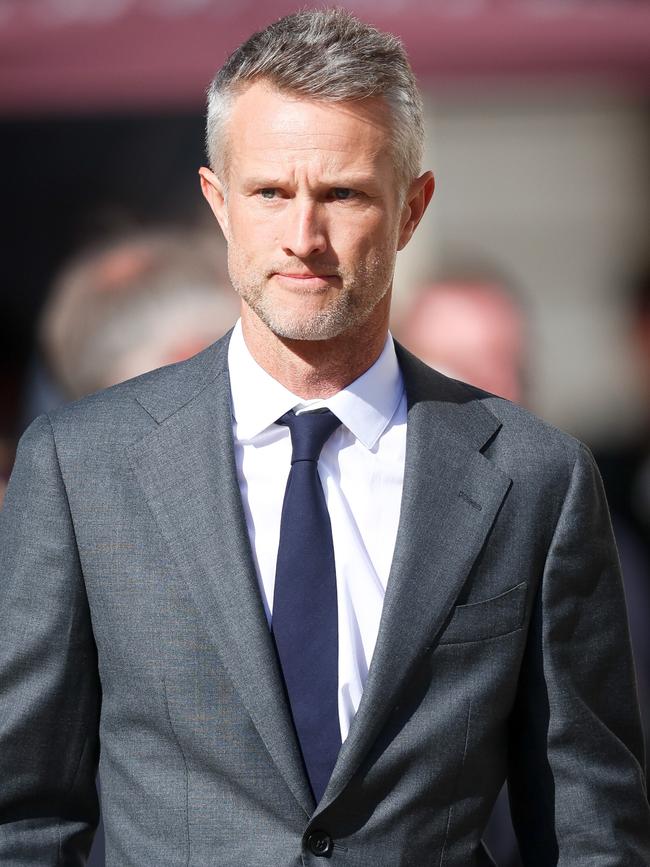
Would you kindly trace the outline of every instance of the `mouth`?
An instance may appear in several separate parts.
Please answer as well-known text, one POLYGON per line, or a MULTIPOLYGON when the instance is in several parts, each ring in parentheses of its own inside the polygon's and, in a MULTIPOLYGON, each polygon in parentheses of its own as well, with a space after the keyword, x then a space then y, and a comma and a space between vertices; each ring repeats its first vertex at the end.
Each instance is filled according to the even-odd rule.
POLYGON ((311 272, 274 272, 272 277, 278 279, 282 284, 298 290, 307 291, 321 290, 331 287, 332 283, 339 280, 338 274, 318 274, 311 272))

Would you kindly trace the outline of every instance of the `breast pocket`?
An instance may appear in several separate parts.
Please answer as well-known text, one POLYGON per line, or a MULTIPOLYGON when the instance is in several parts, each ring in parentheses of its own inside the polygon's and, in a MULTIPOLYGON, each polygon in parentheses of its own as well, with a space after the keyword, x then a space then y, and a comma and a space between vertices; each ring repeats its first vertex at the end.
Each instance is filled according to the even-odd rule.
POLYGON ((523 625, 526 607, 526 594, 527 582, 523 582, 497 596, 476 602, 457 606, 447 626, 440 636, 439 644, 463 643, 483 640, 505 635, 518 629, 523 625))

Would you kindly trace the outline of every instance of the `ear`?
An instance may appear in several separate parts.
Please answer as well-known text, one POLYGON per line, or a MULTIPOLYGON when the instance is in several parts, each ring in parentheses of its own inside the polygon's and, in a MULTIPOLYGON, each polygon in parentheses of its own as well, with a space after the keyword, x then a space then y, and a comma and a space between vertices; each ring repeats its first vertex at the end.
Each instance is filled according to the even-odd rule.
POLYGON ((426 209, 432 197, 435 186, 434 175, 428 171, 413 181, 409 188, 403 208, 397 249, 400 250, 404 248, 412 236, 426 209))
POLYGON ((229 230, 228 215, 226 203, 224 185, 216 175, 207 167, 201 167, 199 171, 201 190, 217 220, 227 242, 229 239, 229 230))

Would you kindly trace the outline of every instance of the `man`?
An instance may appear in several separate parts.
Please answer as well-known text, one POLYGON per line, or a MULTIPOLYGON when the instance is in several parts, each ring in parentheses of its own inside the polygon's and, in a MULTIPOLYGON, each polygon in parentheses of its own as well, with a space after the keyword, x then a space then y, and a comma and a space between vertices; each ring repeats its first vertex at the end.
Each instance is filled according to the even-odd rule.
POLYGON ((249 39, 227 62, 211 85, 207 127, 212 169, 201 169, 202 188, 227 238, 232 282, 242 298, 241 324, 226 338, 190 361, 146 375, 36 421, 23 438, 3 517, 1 843, 2 865, 81 863, 98 816, 92 786, 99 747, 108 865, 218 865, 222 867, 301 865, 486 865, 492 863, 479 837, 507 772, 526 865, 646 865, 650 859, 650 828, 623 600, 607 513, 592 459, 581 445, 506 402, 432 372, 386 336, 394 259, 416 228, 433 191, 431 173, 419 174, 422 107, 400 43, 337 10, 291 15, 249 39))

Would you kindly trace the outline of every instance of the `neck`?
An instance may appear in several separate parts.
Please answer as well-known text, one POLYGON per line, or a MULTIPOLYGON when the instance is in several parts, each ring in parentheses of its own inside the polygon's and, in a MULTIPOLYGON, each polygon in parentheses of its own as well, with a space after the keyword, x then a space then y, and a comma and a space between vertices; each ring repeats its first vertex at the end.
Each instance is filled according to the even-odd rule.
POLYGON ((263 369, 292 393, 305 400, 329 397, 346 387, 372 366, 383 350, 388 330, 389 297, 382 299, 366 321, 361 325, 328 340, 293 340, 281 337, 272 332, 246 304, 242 304, 242 330, 247 347, 255 360, 263 369))

